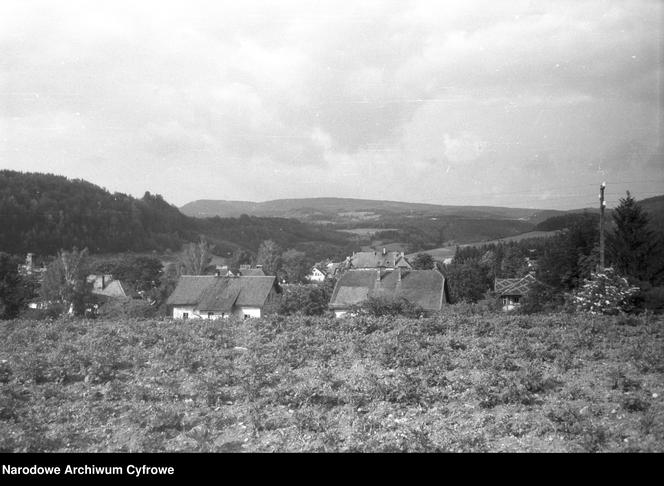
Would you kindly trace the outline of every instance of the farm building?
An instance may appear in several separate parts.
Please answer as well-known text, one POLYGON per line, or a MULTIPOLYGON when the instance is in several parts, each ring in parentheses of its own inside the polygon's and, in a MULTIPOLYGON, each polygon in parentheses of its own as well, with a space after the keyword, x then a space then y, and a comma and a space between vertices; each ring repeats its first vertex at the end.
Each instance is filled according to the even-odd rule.
POLYGON ((410 269, 411 265, 407 261, 403 252, 389 251, 383 248, 382 252, 371 251, 361 252, 355 252, 350 259, 349 267, 353 269, 378 268, 392 269, 401 268, 410 269))
POLYGON ((114 279, 112 275, 108 274, 92 274, 87 276, 87 282, 92 284, 92 293, 94 294, 111 298, 140 298, 140 296, 132 286, 126 282, 114 279))
POLYGON ((533 284, 537 281, 531 273, 521 278, 495 278, 494 288, 495 294, 501 298, 503 306, 503 310, 507 311, 513 309, 519 305, 521 299, 528 291, 533 284))
POLYGON ((308 280, 312 282, 323 282, 327 277, 327 269, 314 266, 311 271, 307 277, 308 280))
POLYGON ((393 299, 402 298, 421 307, 426 312, 433 312, 441 310, 443 304, 449 303, 449 292, 446 279, 438 270, 414 270, 398 268, 392 270, 372 269, 352 269, 344 273, 337 282, 329 306, 335 313, 336 317, 341 317, 354 307, 371 298, 382 297, 393 299))
POLYGON ((262 317, 265 313, 272 312, 278 304, 278 295, 281 290, 277 287, 276 276, 241 276, 235 277, 213 276, 185 276, 181 277, 174 291, 168 299, 167 304, 171 311, 172 317, 177 319, 198 318, 210 319, 225 318, 233 316, 242 318, 257 317, 262 317))

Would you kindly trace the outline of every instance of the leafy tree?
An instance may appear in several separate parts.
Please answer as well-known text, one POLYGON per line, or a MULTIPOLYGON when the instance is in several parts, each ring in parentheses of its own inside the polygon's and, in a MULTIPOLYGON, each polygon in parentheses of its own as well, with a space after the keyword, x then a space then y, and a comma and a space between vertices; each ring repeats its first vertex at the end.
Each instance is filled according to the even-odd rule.
POLYGON ((305 253, 294 249, 289 249, 281 255, 281 269, 288 283, 304 283, 309 272, 312 262, 307 257, 305 253))
POLYGON ((160 278, 158 287, 151 290, 147 293, 147 299, 159 307, 161 312, 165 314, 167 310, 164 304, 174 290, 181 275, 181 266, 174 263, 170 263, 165 266, 160 278))
POLYGON ((260 244, 258 251, 257 259, 256 261, 257 265, 262 265, 263 272, 267 275, 277 275, 281 265, 281 250, 277 244, 272 240, 267 240, 260 244))
POLYGON ((40 297, 47 302, 61 304, 65 313, 71 309, 77 315, 82 315, 87 307, 93 300, 90 284, 86 281, 87 274, 86 259, 88 253, 87 248, 81 251, 74 248, 71 252, 60 251, 57 257, 47 268, 40 289, 40 297))
POLYGON ((254 260, 254 255, 250 251, 243 249, 239 248, 234 251, 230 260, 229 265, 230 269, 234 272, 238 271, 241 265, 247 264, 251 265, 254 260))
POLYGON ((35 289, 30 280, 21 276, 18 272, 18 266, 21 262, 20 258, 8 254, 0 251, 0 319, 14 318, 24 305, 26 301, 34 296, 35 289))
POLYGON ((450 298, 452 302, 458 302, 463 301, 472 302, 476 302, 484 298, 485 293, 492 287, 492 283, 488 277, 486 272, 481 268, 477 262, 469 262, 467 263, 446 265, 443 272, 449 282, 450 290, 450 298))
POLYGON ((198 243, 191 243, 184 246, 180 259, 180 262, 182 269, 181 273, 187 275, 204 275, 211 261, 212 257, 209 243, 202 237, 198 243))
POLYGON ((307 315, 323 315, 328 309, 329 302, 334 288, 334 281, 327 281, 320 285, 288 285, 284 287, 279 308, 278 313, 284 315, 288 315, 300 313, 307 315))
POLYGON ((420 270, 429 270, 434 268, 435 264, 433 257, 429 254, 425 253, 419 253, 413 260, 411 265, 413 269, 420 270))
POLYGON ((501 277, 506 278, 515 278, 524 276, 527 272, 528 268, 525 257, 521 249, 517 246, 509 246, 507 249, 502 260, 500 271, 501 277))
POLYGON ((658 243, 656 235, 649 227, 649 216, 637 203, 628 191, 626 197, 621 199, 619 204, 613 212, 612 217, 615 229, 607 235, 607 247, 610 260, 617 271, 621 274, 641 280, 652 282, 654 275, 661 270, 661 261, 658 257, 658 243), (654 268, 653 262, 657 258, 659 268, 654 268))
POLYGON ((157 258, 149 256, 133 255, 124 255, 112 260, 104 260, 95 264, 92 268, 92 273, 107 273, 112 275, 115 279, 124 281, 133 285, 137 291, 142 291, 146 292, 154 288, 159 286, 159 282, 162 271, 162 262, 157 258))

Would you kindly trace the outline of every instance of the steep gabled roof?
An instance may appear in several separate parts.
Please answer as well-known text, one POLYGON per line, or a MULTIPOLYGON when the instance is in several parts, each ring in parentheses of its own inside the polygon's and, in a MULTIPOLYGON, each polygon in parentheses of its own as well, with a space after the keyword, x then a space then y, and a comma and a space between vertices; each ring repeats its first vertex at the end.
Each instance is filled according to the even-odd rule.
POLYGON ((199 276, 182 276, 173 292, 167 301, 167 305, 190 305, 202 311, 228 311, 233 305, 253 307, 262 307, 265 303, 270 292, 276 283, 276 276, 259 276, 249 277, 245 276, 235 277, 199 276))
POLYGON ((410 266, 401 252, 391 251, 384 254, 381 252, 369 251, 371 252, 358 252, 353 255, 350 260, 352 268, 360 269, 363 268, 377 268, 381 267, 392 268, 399 266, 410 268, 410 266))
POLYGON ((201 295, 200 300, 196 306, 200 311, 216 311, 229 312, 237 300, 240 290, 230 284, 231 278, 216 278, 212 284, 205 289, 201 295))
POLYGON ((403 298, 414 304, 418 305, 428 311, 440 310, 443 303, 447 301, 446 283, 443 275, 437 270, 393 270, 380 273, 380 281, 377 277, 379 270, 375 269, 351 269, 341 276, 336 285, 330 303, 330 308, 337 309, 360 304, 371 297, 403 298), (402 275, 399 282, 399 271, 402 275))
POLYGON ((514 296, 518 296, 525 295, 529 290, 531 285, 537 281, 533 275, 529 274, 521 278, 506 278, 502 279, 496 278, 494 287, 495 293, 501 296, 507 295, 514 296))
POLYGON ((209 286, 213 284, 215 278, 225 278, 227 277, 204 276, 185 275, 181 276, 175 289, 167 300, 167 305, 197 305, 203 293, 209 286))

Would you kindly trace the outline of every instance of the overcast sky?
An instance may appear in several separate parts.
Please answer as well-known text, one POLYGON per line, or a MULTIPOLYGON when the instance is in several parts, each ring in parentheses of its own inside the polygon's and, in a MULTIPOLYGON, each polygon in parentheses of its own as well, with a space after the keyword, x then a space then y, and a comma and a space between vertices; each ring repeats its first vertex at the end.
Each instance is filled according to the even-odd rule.
POLYGON ((176 206, 197 199, 269 200, 279 198, 334 196, 436 203, 568 209, 597 204, 598 184, 606 180, 609 207, 629 188, 638 199, 664 193, 664 164, 662 152, 662 1, 550 1, 282 1, 54 1, 0 0, 0 168, 54 173, 87 180, 111 190, 141 196, 146 191, 159 193, 176 206))

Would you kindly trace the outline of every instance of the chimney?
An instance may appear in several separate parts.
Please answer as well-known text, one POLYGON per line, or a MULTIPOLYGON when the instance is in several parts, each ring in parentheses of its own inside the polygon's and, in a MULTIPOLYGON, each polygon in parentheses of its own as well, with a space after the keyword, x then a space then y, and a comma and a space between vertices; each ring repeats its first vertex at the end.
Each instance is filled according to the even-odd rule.
POLYGON ((377 269, 376 282, 380 282, 381 276, 381 267, 378 267, 377 269))
POLYGON ((33 267, 33 253, 27 253, 26 258, 26 266, 29 272, 30 271, 31 271, 33 267))
POLYGON ((397 282, 400 283, 401 281, 402 276, 401 273, 401 267, 397 267, 396 272, 397 270, 397 282))
POLYGON ((384 246, 382 250, 382 255, 385 256, 386 254, 386 249, 384 246))

